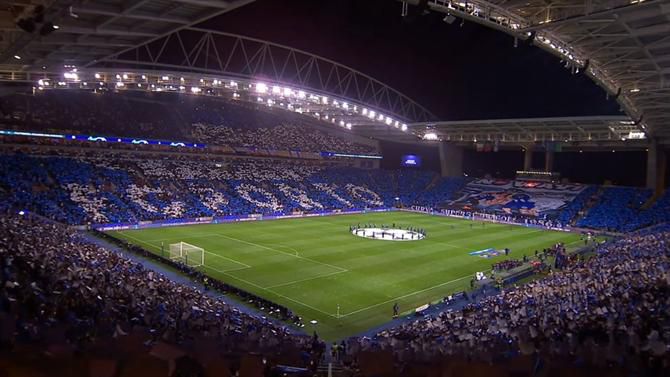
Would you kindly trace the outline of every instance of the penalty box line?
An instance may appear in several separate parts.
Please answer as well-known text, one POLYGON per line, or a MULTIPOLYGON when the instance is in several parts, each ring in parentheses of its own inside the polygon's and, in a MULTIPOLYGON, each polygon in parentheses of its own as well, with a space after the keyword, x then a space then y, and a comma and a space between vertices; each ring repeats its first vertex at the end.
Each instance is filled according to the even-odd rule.
POLYGON ((268 250, 273 251, 293 257, 305 260, 321 265, 329 267, 335 269, 339 270, 339 272, 348 272, 349 270, 341 267, 326 263, 315 260, 310 258, 304 257, 294 254, 289 253, 270 247, 259 244, 252 242, 239 239, 222 234, 216 234, 216 236, 222 237, 231 240, 262 248, 268 250))
POLYGON ((300 279, 284 283, 282 283, 265 287, 265 289, 270 289, 287 286, 307 281, 314 280, 348 272, 348 270, 346 271, 337 271, 330 273, 325 274, 307 278, 300 279))
POLYGON ((472 278, 472 275, 468 275, 463 277, 459 278, 443 283, 430 287, 417 291, 401 296, 379 303, 363 308, 354 311, 349 313, 340 315, 340 318, 355 314, 386 304, 427 291, 446 285, 468 278, 472 278))
MULTIPOLYGON (((278 296, 323 314, 333 318, 337 318, 337 316, 323 311, 310 305, 297 300, 274 291, 269 288, 264 287, 231 274, 229 272, 241 270, 246 269, 251 267, 251 266, 238 269, 226 270, 219 270, 203 265, 203 267, 213 270, 225 275, 229 276, 234 279, 238 280, 250 285, 278 296)), ((139 242, 154 248, 158 249, 159 247, 142 240, 130 235, 125 235, 139 242)), ((337 271, 337 273, 347 272, 348 270, 344 271, 337 271)), ((256 246, 262 246, 261 244, 256 246)), ((240 264, 240 262, 235 262, 240 264)))
MULTIPOLYGON (((230 261, 237 264, 245 267, 240 268, 230 269, 224 271, 234 271, 251 268, 253 267, 242 262, 237 261, 231 258, 225 257, 213 252, 203 249, 206 254, 230 261)), ((156 249, 156 250, 160 250, 159 246, 137 238, 129 234, 123 233, 126 236, 136 241, 156 249)), ((154 240, 157 241, 162 241, 175 240, 172 238, 166 238, 168 239, 154 240)), ((211 269, 219 272, 223 272, 223 271, 209 267, 211 269)))

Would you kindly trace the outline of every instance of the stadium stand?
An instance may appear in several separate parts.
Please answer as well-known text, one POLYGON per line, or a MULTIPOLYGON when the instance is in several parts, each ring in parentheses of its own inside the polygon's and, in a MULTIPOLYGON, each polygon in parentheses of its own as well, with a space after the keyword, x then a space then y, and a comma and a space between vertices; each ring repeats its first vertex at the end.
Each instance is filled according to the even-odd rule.
POLYGON ((444 357, 451 362, 463 360, 505 364, 509 358, 539 357, 548 363, 547 368, 562 367, 626 367, 625 375, 658 375, 667 365, 667 348, 670 341, 666 308, 669 299, 670 269, 670 229, 668 225, 599 246, 594 257, 587 260, 573 257, 562 271, 555 272, 538 281, 500 293, 469 305, 460 311, 448 312, 378 333, 374 338, 351 338, 347 349, 376 354, 393 353, 394 359, 404 365, 400 370, 409 370, 412 365, 434 362, 444 357))
POLYGON ((16 94, 0 97, 0 123, 3 127, 28 131, 54 132, 122 137, 161 138, 172 140, 184 140, 231 147, 247 147, 274 150, 295 150, 309 152, 328 151, 332 152, 376 154, 376 147, 370 144, 362 144, 352 141, 350 135, 344 135, 339 127, 324 126, 307 117, 279 110, 261 109, 252 108, 248 105, 204 98, 198 99, 181 99, 172 94, 144 93, 117 94, 113 92, 64 91, 47 91, 38 95, 16 94))
POLYGON ((414 180, 400 191, 384 189, 384 183, 395 178, 396 172, 335 167, 318 164, 255 159, 239 160, 215 160, 186 156, 150 157, 107 152, 88 151, 85 156, 26 155, 21 153, 0 155, 1 167, 0 185, 5 188, 3 206, 17 210, 28 209, 68 224, 126 222, 149 220, 175 219, 260 213, 267 214, 334 209, 374 208, 394 205, 396 196, 401 195, 410 200, 408 193, 422 190, 421 186, 431 179, 433 173, 416 173, 422 180, 414 180))
POLYGON ((39 375, 59 370, 59 375, 90 376, 89 369, 97 362, 107 362, 109 367, 125 376, 169 376, 169 360, 182 359, 174 368, 185 368, 184 373, 204 372, 208 367, 218 371, 216 375, 236 375, 252 355, 262 355, 264 362, 252 367, 262 373, 280 362, 288 362, 296 367, 313 367, 325 348, 317 338, 296 334, 261 317, 247 314, 194 288, 175 282, 117 253, 90 243, 64 226, 28 216, 7 215, 0 218, 0 237, 4 244, 0 251, 0 316, 2 327, 0 334, 0 370, 11 371, 10 375, 39 375))
POLYGON ((627 187, 607 187, 604 191, 598 203, 593 206, 584 217, 577 222, 577 226, 613 231, 617 232, 634 230, 643 225, 638 222, 637 217, 641 207, 652 195, 651 190, 627 187))
POLYGON ((147 99, 134 98, 109 92, 64 91, 47 91, 38 95, 16 94, 0 97, 0 119, 3 126, 32 131, 50 131, 78 133, 109 136, 150 137, 179 139, 182 133, 178 128, 172 112, 161 103, 147 99))
MULTIPOLYGON (((244 312, 204 291, 171 279, 103 244, 96 244, 62 224, 133 223, 256 214, 271 214, 404 206, 429 211, 438 208, 460 217, 481 210, 479 219, 546 226, 569 225, 624 233, 670 221, 670 194, 666 193, 645 209, 641 208, 652 192, 638 188, 548 184, 546 188, 528 187, 524 181, 443 177, 424 170, 358 169, 346 160, 250 157, 148 146, 101 145, 96 143, 13 140, 0 148, 0 277, 0 348, 0 368, 46 373, 50 370, 67 370, 67 375, 79 376, 102 364, 122 375, 167 375, 170 368, 222 375, 266 373, 287 364, 312 374, 325 356, 326 346, 319 338, 297 333, 261 316, 244 312), (526 212, 531 209, 537 211, 531 222, 526 212), (16 216, 21 209, 36 215, 16 216)), ((667 224, 645 229, 599 246, 592 257, 571 256, 538 281, 483 297, 470 296, 465 308, 427 317, 367 336, 353 337, 334 347, 332 356, 349 375, 379 375, 422 376, 422 371, 441 371, 446 375, 526 375, 542 370, 575 375, 596 367, 610 375, 658 375, 668 365, 667 352, 670 336, 667 314, 670 288, 670 228, 667 224)), ((137 94, 129 97, 81 92, 67 95, 11 96, 0 99, 3 125, 11 128, 95 133, 110 129, 129 135, 174 137, 234 147, 318 151, 334 149, 355 153, 374 153, 374 148, 309 127, 294 116, 254 110, 234 104, 215 106, 137 94), (124 115, 141 105, 150 107, 157 118, 124 115), (69 107, 70 102, 85 103, 85 109, 69 107), (105 97, 106 107, 99 107, 97 95, 105 97)), ((491 265, 498 272, 507 272, 525 264, 511 258, 491 265)), ((253 296, 243 297, 274 309, 273 304, 253 296)), ((204 278, 186 268, 183 273, 200 280, 204 278)))

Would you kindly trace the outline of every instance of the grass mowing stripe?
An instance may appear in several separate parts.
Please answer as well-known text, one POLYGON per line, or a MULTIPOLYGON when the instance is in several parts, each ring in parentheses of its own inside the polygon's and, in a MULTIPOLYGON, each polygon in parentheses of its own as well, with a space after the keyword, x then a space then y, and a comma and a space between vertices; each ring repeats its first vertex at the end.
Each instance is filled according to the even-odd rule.
POLYGON ((340 272, 344 272, 348 271, 347 269, 329 264, 317 261, 309 258, 303 257, 298 254, 287 253, 283 251, 270 247, 251 242, 239 239, 221 234, 216 234, 215 236, 224 238, 246 244, 255 246, 269 250, 278 252, 283 254, 312 262, 318 264, 326 266, 340 270, 340 272))
POLYGON ((391 303, 396 301, 405 311, 468 288, 468 278, 478 271, 489 271, 493 263, 508 259, 516 259, 560 242, 572 245, 579 242, 579 234, 545 231, 534 228, 487 223, 484 227, 480 222, 421 214, 398 212, 387 212, 323 217, 155 228, 110 233, 139 245, 148 245, 151 252, 160 253, 160 249, 153 242, 172 240, 193 243, 207 251, 204 271, 210 276, 290 308, 297 315, 301 316, 307 326, 306 331, 316 330, 323 339, 331 341, 354 335, 391 320, 391 303), (395 224, 404 228, 410 227, 426 229, 427 238, 414 242, 396 242, 368 240, 351 234, 348 227, 354 224, 395 224), (501 249, 507 247, 514 251, 510 256, 500 255, 488 259, 468 255, 471 251, 489 248, 501 249), (347 314, 336 316, 338 304, 347 314), (310 320, 318 320, 318 325, 309 325, 310 320), (243 269, 232 261, 249 266, 243 269), (209 257, 216 254, 219 258, 209 257))
MULTIPOLYGON (((203 248, 205 254, 228 260, 244 267, 239 269, 233 269, 236 270, 240 270, 248 268, 251 268, 251 266, 241 262, 232 259, 207 250, 203 248)), ((147 241, 141 240, 127 233, 123 233, 121 234, 141 243, 156 249, 162 251, 162 248, 147 241)), ((165 239, 154 240, 159 241, 169 240, 175 238, 169 238, 165 239)))
POLYGON ((404 298, 410 297, 418 294, 424 292, 462 280, 468 278, 472 278, 471 274, 463 277, 456 279, 443 283, 418 291, 405 295, 401 296, 379 303, 345 314, 340 317, 344 317, 358 313, 386 304, 403 299, 404 298))

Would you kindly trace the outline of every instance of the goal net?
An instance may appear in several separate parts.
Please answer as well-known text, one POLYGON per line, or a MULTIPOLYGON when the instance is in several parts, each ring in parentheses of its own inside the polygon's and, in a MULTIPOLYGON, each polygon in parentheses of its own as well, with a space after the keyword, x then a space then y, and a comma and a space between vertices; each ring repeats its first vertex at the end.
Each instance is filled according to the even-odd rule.
POLYGON ((198 267, 204 265, 204 249, 184 242, 178 242, 180 243, 171 244, 169 245, 170 259, 177 261, 191 267, 198 267))

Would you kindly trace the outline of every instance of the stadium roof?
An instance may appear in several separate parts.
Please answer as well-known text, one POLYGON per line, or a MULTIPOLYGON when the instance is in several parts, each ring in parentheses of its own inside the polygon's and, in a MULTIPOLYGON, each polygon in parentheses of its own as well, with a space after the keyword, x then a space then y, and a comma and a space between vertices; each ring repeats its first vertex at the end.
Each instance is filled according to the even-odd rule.
POLYGON ((670 138, 670 2, 666 0, 561 0, 554 1, 538 0, 471 0, 465 1, 429 0, 426 5, 430 10, 445 13, 445 22, 454 22, 456 17, 482 24, 507 33, 515 37, 518 44, 531 42, 561 58, 575 74, 585 73, 612 96, 616 96, 619 103, 640 129, 661 142, 668 143, 670 138))
POLYGON ((0 7, 0 67, 6 70, 28 70, 61 68, 64 64, 82 66, 102 58, 150 41, 185 27, 190 26, 250 3, 256 0, 131 0, 124 2, 116 0, 5 0, 0 7), (39 11, 39 6, 43 6, 43 11, 39 11))
POLYGON ((540 142, 582 143, 597 142, 605 144, 616 143, 627 140, 640 140, 644 138, 644 133, 640 132, 634 122, 626 116, 587 116, 582 117, 503 119, 454 121, 412 124, 411 128, 418 134, 423 134, 426 140, 441 140, 462 143, 471 143, 493 141, 513 143, 522 145, 530 143, 540 142))
POLYGON ((276 86, 280 86, 282 96, 286 87, 291 88, 292 108, 305 110, 320 118, 342 126, 351 124, 356 132, 373 138, 412 142, 431 134, 442 140, 460 141, 493 140, 516 143, 543 140, 620 141, 640 137, 640 131, 664 144, 670 144, 670 4, 667 0, 563 0, 548 2, 541 0, 450 1, 430 0, 425 4, 431 10, 445 13, 445 22, 453 22, 458 17, 509 33, 520 43, 532 43, 558 56, 574 74, 586 74, 618 100, 629 117, 596 117, 435 122, 433 114, 403 94, 365 74, 328 59, 283 45, 244 36, 199 28, 198 23, 249 3, 254 0, 215 1, 211 0, 138 0, 119 7, 118 0, 75 1, 53 0, 45 5, 44 18, 31 34, 22 29, 16 21, 34 16, 35 5, 47 3, 38 0, 10 0, 5 8, 0 7, 0 81, 37 81, 40 77, 77 86, 83 81, 104 81, 106 85, 122 81, 128 84, 156 84, 156 89, 190 91, 192 86, 208 87, 217 95, 242 94, 242 87, 226 88, 221 83, 232 79, 244 84, 248 100, 256 100, 257 84, 268 85, 263 97, 288 107, 288 101, 272 97, 276 86), (80 69, 76 81, 59 78, 72 67, 80 69), (39 31, 49 21, 59 28, 41 36, 39 31), (297 91, 303 88, 308 94, 298 99, 297 91), (404 122, 409 125, 408 132, 402 132, 404 122))

